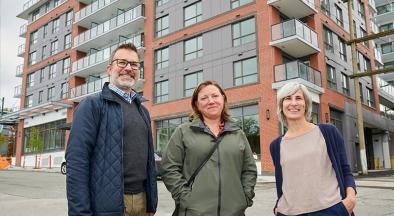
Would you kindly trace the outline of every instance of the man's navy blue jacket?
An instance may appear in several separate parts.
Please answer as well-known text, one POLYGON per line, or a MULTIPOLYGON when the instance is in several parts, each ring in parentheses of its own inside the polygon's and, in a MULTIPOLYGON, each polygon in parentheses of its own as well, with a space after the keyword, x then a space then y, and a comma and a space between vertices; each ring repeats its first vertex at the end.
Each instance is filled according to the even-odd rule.
MULTIPOLYGON (((108 87, 108 83, 106 83, 103 88, 102 92, 88 97, 79 104, 74 113, 72 125, 66 152, 67 170, 67 186, 68 212, 70 216, 98 215, 103 216, 120 216, 124 214, 123 153, 123 117, 121 107, 114 99, 114 96, 108 87)), ((149 130, 149 134, 146 188, 147 212, 155 213, 157 206, 157 187, 153 144, 149 113, 141 103, 143 99, 139 94, 135 100, 149 130)))
MULTIPOLYGON (((327 152, 335 172, 339 187, 341 195, 343 199, 346 197, 346 187, 352 187, 356 190, 355 182, 349 165, 347 159, 345 147, 343 139, 338 130, 335 126, 327 124, 318 124, 319 127, 322 133, 326 143, 327 148, 327 152)), ((282 190, 282 186, 283 180, 282 171, 280 163, 280 145, 282 137, 280 136, 271 143, 270 148, 271 155, 275 168, 275 172, 277 195, 277 199, 275 207, 276 207, 279 200, 283 193, 282 190)))

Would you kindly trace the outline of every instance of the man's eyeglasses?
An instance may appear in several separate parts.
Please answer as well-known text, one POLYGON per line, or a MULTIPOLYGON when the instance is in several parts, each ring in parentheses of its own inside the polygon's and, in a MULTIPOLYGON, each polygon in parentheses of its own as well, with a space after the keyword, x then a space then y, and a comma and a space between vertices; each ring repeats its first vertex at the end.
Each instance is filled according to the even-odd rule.
POLYGON ((140 62, 128 61, 124 59, 115 59, 110 63, 116 62, 116 65, 121 68, 123 68, 127 67, 128 64, 130 64, 130 67, 135 70, 138 70, 140 67, 140 62))

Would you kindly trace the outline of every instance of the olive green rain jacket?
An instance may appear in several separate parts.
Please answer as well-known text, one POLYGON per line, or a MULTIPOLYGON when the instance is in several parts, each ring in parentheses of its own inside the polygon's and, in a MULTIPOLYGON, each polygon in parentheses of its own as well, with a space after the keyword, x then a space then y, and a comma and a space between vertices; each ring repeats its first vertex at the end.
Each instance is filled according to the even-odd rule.
POLYGON ((257 173, 256 165, 247 139, 243 131, 232 121, 225 122, 224 131, 218 136, 224 136, 217 149, 195 178, 194 184, 190 187, 186 186, 188 180, 193 173, 207 156, 216 139, 210 131, 199 118, 193 121, 183 124, 178 127, 170 139, 169 143, 162 160, 163 180, 167 188, 171 193, 176 203, 180 203, 180 215, 193 216, 240 216, 244 215, 245 209, 253 204, 254 191, 254 187, 256 183, 257 173))

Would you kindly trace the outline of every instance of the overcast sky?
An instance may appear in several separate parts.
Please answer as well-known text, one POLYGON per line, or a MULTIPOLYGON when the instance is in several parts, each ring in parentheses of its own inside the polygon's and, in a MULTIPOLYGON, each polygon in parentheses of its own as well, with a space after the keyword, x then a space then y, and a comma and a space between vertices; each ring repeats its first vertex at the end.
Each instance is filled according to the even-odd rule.
POLYGON ((24 42, 25 38, 19 38, 19 27, 27 21, 17 18, 16 15, 22 11, 23 3, 28 0, 0 0, 0 71, 0 104, 3 96, 5 99, 5 108, 11 108, 15 106, 19 106, 19 99, 13 97, 14 91, 14 87, 21 84, 22 79, 15 77, 16 70, 16 66, 23 63, 23 58, 17 56, 17 52, 18 46, 24 42))

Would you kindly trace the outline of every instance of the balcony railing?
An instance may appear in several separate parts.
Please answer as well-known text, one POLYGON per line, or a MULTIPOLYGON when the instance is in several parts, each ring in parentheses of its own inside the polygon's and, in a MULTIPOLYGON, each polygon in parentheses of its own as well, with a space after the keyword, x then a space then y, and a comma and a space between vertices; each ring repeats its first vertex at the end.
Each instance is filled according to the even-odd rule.
POLYGON ((38 0, 30 0, 26 2, 23 4, 23 11, 27 10, 29 8, 38 2, 40 1, 38 0))
POLYGON ((24 25, 20 26, 19 32, 19 36, 21 37, 25 37, 27 30, 27 24, 22 24, 24 25))
POLYGON ((23 73, 23 64, 21 64, 17 66, 16 69, 16 77, 22 77, 23 73))
POLYGON ((376 25, 375 21, 371 20, 370 24, 371 22, 371 28, 372 32, 376 34, 377 33, 379 33, 379 28, 377 24, 376 25))
POLYGON ((381 49, 379 49, 375 47, 374 48, 374 56, 376 61, 378 61, 382 66, 383 64, 382 58, 382 54, 380 50, 381 49))
POLYGON ((71 92, 70 98, 73 99, 77 98, 90 94, 97 92, 101 90, 104 84, 104 83, 109 81, 109 77, 107 76, 108 77, 104 77, 92 82, 86 83, 84 84, 71 89, 70 94, 71 92))
POLYGON ((394 86, 390 84, 381 78, 379 77, 376 79, 378 80, 378 84, 379 88, 385 92, 389 95, 393 96, 394 98, 394 86))
POLYGON ((99 36, 125 24, 133 21, 143 16, 143 5, 140 5, 127 11, 115 17, 84 32, 80 34, 74 38, 74 45, 75 47, 80 45, 92 39, 99 37, 99 36))
POLYGON ((114 2, 119 0, 98 0, 94 2, 83 8, 79 11, 75 13, 75 22, 77 22, 90 15, 107 6, 113 2, 114 2))
POLYGON ((375 0, 368 0, 369 6, 376 11, 376 7, 375 0))
POLYGON ((23 56, 25 52, 25 44, 24 43, 18 46, 18 51, 17 55, 20 57, 24 57, 23 56))
POLYGON ((14 96, 15 98, 19 98, 21 95, 22 86, 20 85, 19 85, 15 87, 14 90, 14 96))
POLYGON ((277 82, 289 80, 297 78, 299 78, 303 79, 320 87, 322 87, 322 83, 321 72, 299 61, 292 61, 294 62, 289 62, 287 63, 274 66, 274 76, 275 82, 277 82))
POLYGON ((77 73, 95 65, 97 65, 101 63, 106 63, 109 59, 111 54, 116 48, 122 44, 129 43, 133 43, 137 48, 138 49, 144 46, 143 37, 144 39, 144 35, 145 34, 141 33, 140 34, 134 35, 128 39, 119 43, 112 45, 108 46, 97 52, 87 56, 77 61, 73 62, 72 69, 72 73, 77 73))
POLYGON ((317 33, 307 26, 307 25, 296 19, 292 19, 281 23, 276 24, 271 27, 271 34, 272 42, 269 44, 276 46, 279 48, 295 57, 300 57, 312 54, 320 51, 318 47, 317 33))

